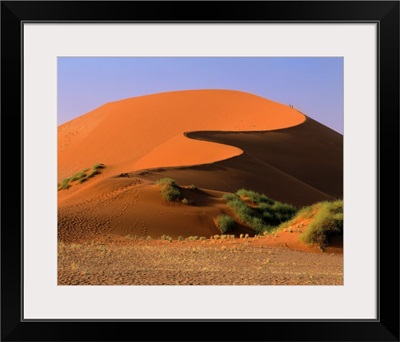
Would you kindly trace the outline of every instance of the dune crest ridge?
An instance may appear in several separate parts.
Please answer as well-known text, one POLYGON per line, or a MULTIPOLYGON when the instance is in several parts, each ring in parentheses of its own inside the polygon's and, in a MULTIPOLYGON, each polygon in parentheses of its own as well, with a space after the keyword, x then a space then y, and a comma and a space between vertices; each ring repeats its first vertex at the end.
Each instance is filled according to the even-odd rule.
POLYGON ((296 126, 304 122, 307 117, 288 106, 245 92, 229 90, 184 90, 136 97, 109 103, 58 127, 58 179, 64 178, 95 163, 101 162, 108 166, 103 173, 107 175, 150 168, 207 164, 227 159, 244 153, 240 148, 219 143, 191 139, 185 136, 187 132, 211 131, 266 131, 296 126))

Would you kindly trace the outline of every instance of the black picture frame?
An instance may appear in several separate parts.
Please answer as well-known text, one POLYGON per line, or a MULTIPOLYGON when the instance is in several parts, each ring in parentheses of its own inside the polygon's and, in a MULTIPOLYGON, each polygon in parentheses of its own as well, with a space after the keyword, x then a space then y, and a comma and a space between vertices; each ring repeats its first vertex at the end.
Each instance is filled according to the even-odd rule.
POLYGON ((1 253, 1 341, 125 341, 132 340, 155 341, 311 341, 399 341, 399 1, 258 1, 252 2, 200 1, 1 1, 1 8, 1 253), (378 223, 378 319, 374 320, 227 320, 138 320, 134 321, 114 320, 35 320, 25 321, 22 316, 22 232, 23 169, 22 81, 21 50, 23 38, 21 32, 24 22, 59 22, 63 21, 84 22, 132 21, 137 22, 243 22, 346 22, 353 23, 374 22, 378 23, 378 147, 378 180, 378 223))

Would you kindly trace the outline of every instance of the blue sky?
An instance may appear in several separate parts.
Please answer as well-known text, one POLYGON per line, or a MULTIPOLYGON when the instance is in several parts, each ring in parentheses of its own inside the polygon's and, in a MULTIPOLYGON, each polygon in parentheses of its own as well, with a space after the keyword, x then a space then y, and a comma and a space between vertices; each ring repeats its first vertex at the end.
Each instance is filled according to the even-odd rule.
POLYGON ((310 117, 342 134, 343 134, 343 58, 295 57, 173 57, 131 57, 127 58, 109 57, 58 57, 58 124, 61 124, 96 108, 107 102, 149 94, 176 90, 199 89, 224 89, 239 90, 251 93, 285 104, 291 104, 310 117))

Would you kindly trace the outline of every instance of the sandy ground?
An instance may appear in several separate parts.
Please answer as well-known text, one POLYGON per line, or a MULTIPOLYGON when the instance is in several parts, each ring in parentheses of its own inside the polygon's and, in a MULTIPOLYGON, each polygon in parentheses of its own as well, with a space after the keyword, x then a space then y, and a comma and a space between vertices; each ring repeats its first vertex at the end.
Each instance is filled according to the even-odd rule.
POLYGON ((58 285, 343 285, 343 255, 336 253, 313 253, 295 250, 285 247, 269 246, 264 238, 255 238, 227 240, 185 241, 169 241, 154 240, 150 241, 128 238, 110 239, 81 244, 69 243, 59 243, 58 285))

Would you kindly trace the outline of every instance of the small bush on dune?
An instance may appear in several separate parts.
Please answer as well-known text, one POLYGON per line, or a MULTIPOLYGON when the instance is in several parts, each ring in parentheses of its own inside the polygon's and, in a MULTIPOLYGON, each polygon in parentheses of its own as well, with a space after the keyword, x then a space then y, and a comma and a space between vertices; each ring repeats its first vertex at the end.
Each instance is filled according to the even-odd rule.
POLYGON ((267 228, 266 224, 265 223, 261 218, 255 217, 251 219, 251 225, 250 225, 253 230, 257 233, 263 233, 267 228))
POLYGON ((82 172, 79 172, 72 176, 70 179, 71 183, 73 181, 79 180, 86 177, 86 176, 85 172, 81 171, 82 172))
POLYGON ((306 220, 311 218, 315 215, 316 211, 319 206, 319 203, 313 205, 304 207, 299 210, 293 217, 293 218, 285 222, 282 222, 279 226, 274 229, 275 231, 279 231, 289 227, 293 225, 297 222, 306 220))
POLYGON ((168 201, 173 201, 179 199, 181 196, 181 191, 179 187, 172 178, 163 178, 156 182, 160 187, 160 191, 163 198, 168 201))
POLYGON ((162 197, 168 201, 172 201, 180 198, 181 194, 180 190, 177 187, 169 185, 168 185, 161 187, 161 193, 162 197))
POLYGON ((275 230, 277 232, 289 227, 289 232, 293 232, 292 226, 296 226, 298 228, 303 228, 304 223, 300 224, 300 222, 311 219, 311 221, 300 236, 300 240, 308 244, 315 244, 321 247, 327 246, 331 237, 335 235, 343 235, 343 200, 336 200, 334 201, 329 201, 319 202, 313 205, 305 207, 298 211, 296 215, 290 220, 279 225, 275 230))
POLYGON ((260 217, 257 217, 257 213, 252 209, 247 206, 240 198, 236 197, 229 201, 228 202, 228 206, 233 210, 235 214, 239 219, 241 221, 245 224, 251 227, 254 231, 258 232, 262 232, 265 228, 266 225, 260 217))
POLYGON ((95 164, 94 164, 92 168, 93 170, 97 170, 100 169, 105 168, 105 165, 101 163, 97 163, 95 164))
POLYGON ((227 201, 228 206, 232 209, 239 220, 253 229, 256 233, 261 234, 266 231, 272 230, 274 226, 276 226, 287 220, 291 219, 296 212, 296 208, 288 204, 273 200, 263 194, 260 194, 254 191, 245 189, 240 189, 234 194, 225 194, 223 198, 227 201), (246 202, 251 203, 250 207, 246 202))
POLYGON ((300 235, 300 239, 306 243, 312 244, 316 244, 320 246, 325 246, 329 244, 329 240, 331 236, 338 235, 343 235, 343 200, 338 200, 330 202, 322 202, 318 203, 319 208, 312 221, 308 226, 306 230, 300 235))
POLYGON ((236 200, 239 200, 238 196, 237 196, 234 194, 228 193, 224 195, 223 198, 224 200, 228 202, 236 200))
POLYGON ((175 181, 171 178, 165 177, 167 178, 163 178, 157 181, 156 180, 156 184, 161 185, 176 185, 175 181))
POLYGON ((235 220, 231 217, 227 215, 221 215, 217 217, 217 226, 221 232, 222 233, 224 234, 225 233, 231 229, 233 229, 235 225, 235 220))
POLYGON ((95 170, 93 170, 89 173, 87 174, 86 178, 89 179, 100 173, 99 171, 94 169, 95 170))
POLYGON ((275 226, 281 224, 281 223, 289 220, 293 217, 297 210, 293 206, 288 204, 275 201, 272 205, 264 203, 262 203, 256 208, 260 213, 264 219, 264 221, 270 225, 275 226))
POLYGON ((248 200, 254 204, 264 203, 273 204, 274 202, 273 200, 268 198, 266 195, 257 193, 257 192, 250 190, 245 189, 241 189, 236 192, 236 194, 239 196, 248 200))
POLYGON ((58 186, 58 190, 65 190, 69 189, 71 185, 69 183, 69 178, 67 178, 60 181, 62 182, 57 184, 59 184, 58 186))
POLYGON ((100 173, 99 169, 105 168, 105 164, 95 164, 92 168, 91 172, 87 174, 88 171, 90 171, 90 168, 87 168, 79 172, 68 178, 64 179, 63 179, 61 183, 58 183, 58 190, 63 190, 67 189, 71 186, 70 182, 72 182, 76 181, 80 184, 84 183, 86 181, 91 178, 100 173))

